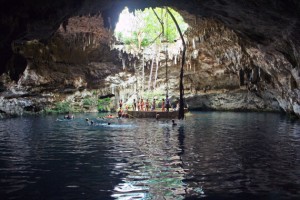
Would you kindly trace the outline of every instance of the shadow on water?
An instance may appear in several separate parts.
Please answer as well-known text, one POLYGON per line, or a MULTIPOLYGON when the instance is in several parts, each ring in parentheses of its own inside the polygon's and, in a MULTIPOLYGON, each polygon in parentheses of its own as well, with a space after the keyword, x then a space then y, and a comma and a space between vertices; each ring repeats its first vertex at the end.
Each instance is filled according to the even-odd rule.
POLYGON ((219 112, 195 112, 182 121, 177 121, 177 125, 173 126, 170 120, 138 119, 102 119, 100 114, 80 114, 73 120, 57 120, 58 116, 28 117, 1 120, 0 127, 0 199, 181 199, 298 199, 300 195, 300 122, 290 120, 284 116, 272 113, 241 113, 219 112), (90 125, 85 121, 86 117, 93 120, 94 124, 90 125))

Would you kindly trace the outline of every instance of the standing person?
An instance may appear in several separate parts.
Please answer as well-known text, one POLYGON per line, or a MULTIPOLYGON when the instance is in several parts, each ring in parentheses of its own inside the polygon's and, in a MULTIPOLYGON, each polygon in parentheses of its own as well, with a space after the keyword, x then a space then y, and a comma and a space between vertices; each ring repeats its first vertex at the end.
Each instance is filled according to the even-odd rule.
POLYGON ((162 99, 162 109, 161 107, 162 111, 165 111, 165 101, 166 100, 162 99))
POLYGON ((140 98, 138 98, 138 111, 142 110, 141 109, 141 105, 140 98))
POLYGON ((168 113, 169 111, 170 105, 170 101, 168 97, 168 95, 166 95, 166 108, 168 113))
POLYGON ((144 111, 144 102, 142 97, 141 102, 141 111, 144 111))
POLYGON ((145 105, 146 107, 146 111, 149 111, 149 102, 147 98, 145 105))
POLYGON ((121 111, 122 109, 122 104, 123 106, 122 98, 119 102, 119 107, 121 111))
POLYGON ((133 110, 136 111, 136 105, 137 107, 136 102, 136 101, 137 100, 133 99, 133 110))
POLYGON ((152 102, 151 110, 154 111, 156 108, 156 102, 155 97, 152 102))

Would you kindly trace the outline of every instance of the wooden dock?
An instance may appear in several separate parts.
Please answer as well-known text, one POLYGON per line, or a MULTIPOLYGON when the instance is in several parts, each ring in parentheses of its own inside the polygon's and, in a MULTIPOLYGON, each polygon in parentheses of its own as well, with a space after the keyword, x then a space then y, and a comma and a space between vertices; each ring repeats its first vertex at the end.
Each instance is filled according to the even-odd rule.
POLYGON ((174 118, 174 119, 178 118, 178 111, 168 111, 170 112, 162 111, 127 111, 129 118, 156 118, 157 114, 159 114, 159 118, 167 118, 169 119, 174 118))
MULTIPOLYGON (((165 111, 161 111, 157 110, 153 111, 134 111, 130 110, 132 111, 127 111, 129 118, 156 118, 157 114, 159 114, 159 118, 177 119, 179 114, 179 111, 175 111, 171 110, 169 112, 165 111)), ((185 114, 187 111, 188 113, 188 109, 184 109, 185 114)))

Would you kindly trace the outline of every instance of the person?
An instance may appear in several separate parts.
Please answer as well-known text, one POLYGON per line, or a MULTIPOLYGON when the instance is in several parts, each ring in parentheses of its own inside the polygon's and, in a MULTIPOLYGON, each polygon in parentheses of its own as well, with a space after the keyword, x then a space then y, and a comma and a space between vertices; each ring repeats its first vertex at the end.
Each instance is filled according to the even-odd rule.
POLYGON ((93 125, 94 124, 93 120, 89 120, 89 118, 86 118, 86 122, 90 125, 93 125))
POLYGON ((145 104, 143 100, 143 97, 141 100, 141 111, 144 111, 144 104, 145 104))
POLYGON ((170 101, 168 97, 168 95, 166 95, 166 109, 168 113, 169 111, 170 105, 170 101))
POLYGON ((122 109, 122 104, 123 106, 122 98, 119 102, 119 108, 122 109))
POLYGON ((145 105, 146 105, 146 111, 149 111, 149 102, 147 98, 145 105))
POLYGON ((133 110, 136 111, 136 101, 137 100, 133 99, 133 110))
POLYGON ((113 118, 113 116, 114 115, 110 114, 105 117, 107 118, 113 118))
POLYGON ((140 111, 141 109, 141 102, 139 98, 138 101, 138 107, 137 111, 140 111))
POLYGON ((118 117, 121 118, 122 116, 122 110, 121 108, 118 112, 118 117))
POLYGON ((152 102, 151 110, 154 111, 156 107, 156 102, 155 97, 152 102))
POLYGON ((156 114, 156 120, 159 120, 160 115, 158 114, 156 114))
POLYGON ((74 117, 69 111, 68 114, 64 116, 64 119, 74 119, 74 117))
POLYGON ((165 111, 165 101, 166 100, 162 99, 162 109, 160 110, 165 111))
POLYGON ((177 122, 176 124, 174 119, 172 119, 172 126, 176 126, 177 124, 177 122))

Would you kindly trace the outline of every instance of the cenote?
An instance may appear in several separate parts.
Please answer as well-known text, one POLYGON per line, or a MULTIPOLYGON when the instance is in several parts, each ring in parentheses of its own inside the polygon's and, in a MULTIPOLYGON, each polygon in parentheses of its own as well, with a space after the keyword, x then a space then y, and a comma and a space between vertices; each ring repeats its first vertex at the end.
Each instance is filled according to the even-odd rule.
POLYGON ((265 200, 300 199, 300 7, 300 1, 292 0, 131 0, 63 0, 40 1, 33 0, 1 0, 0 15, 0 200, 115 200, 181 200, 200 199, 237 200, 242 199, 265 200), (107 114, 131 118, 111 118, 107 114), (75 119, 65 120, 68 115, 74 115, 75 119), (87 118, 94 121, 93 125, 88 124, 87 118), (171 119, 176 121, 177 125, 172 125, 171 119))
POLYGON ((0 127, 0 189, 1 199, 202 199, 300 199, 300 121, 293 121, 285 116, 276 113, 195 112, 190 112, 184 120, 178 120, 176 126, 171 125, 171 120, 139 119, 101 119, 102 114, 76 114, 75 120, 56 120, 61 117, 54 115, 10 118, 1 120, 0 127), (96 123, 92 126, 86 123, 85 118, 93 119, 96 123))

